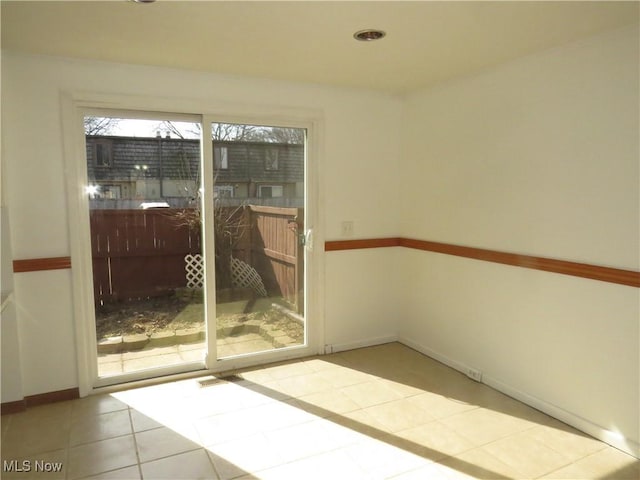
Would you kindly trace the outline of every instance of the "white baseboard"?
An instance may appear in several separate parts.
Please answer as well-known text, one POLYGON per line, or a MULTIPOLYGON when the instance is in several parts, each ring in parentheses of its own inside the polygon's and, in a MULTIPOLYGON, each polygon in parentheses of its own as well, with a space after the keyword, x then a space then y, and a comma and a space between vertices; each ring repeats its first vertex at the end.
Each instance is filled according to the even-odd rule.
POLYGON ((595 438, 637 458, 640 458, 640 444, 624 437, 622 434, 608 430, 603 427, 575 414, 512 387, 492 377, 484 375, 483 379, 483 383, 505 394, 553 417, 595 438))
MULTIPOLYGON (((499 380, 488 375, 484 372, 482 378, 482 383, 567 424, 599 440, 635 457, 640 459, 640 444, 623 436, 619 433, 611 431, 584 418, 513 387, 499 380)), ((446 365, 464 374, 469 370, 468 366, 419 344, 414 341, 399 336, 397 341, 446 365)))
POLYGON ((399 342, 421 353, 462 373, 466 373, 467 366, 462 363, 445 356, 438 353, 411 340, 399 336, 398 341, 399 342))
POLYGON ((367 347, 379 345, 398 341, 398 337, 395 335, 389 335, 387 336, 377 337, 351 342, 325 345, 325 353, 333 353, 367 347))

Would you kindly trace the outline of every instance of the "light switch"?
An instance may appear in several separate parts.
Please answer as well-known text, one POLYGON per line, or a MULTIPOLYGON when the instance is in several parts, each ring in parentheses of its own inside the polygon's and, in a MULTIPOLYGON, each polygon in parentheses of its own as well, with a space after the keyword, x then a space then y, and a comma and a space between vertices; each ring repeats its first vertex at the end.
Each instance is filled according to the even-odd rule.
POLYGON ((344 237, 348 237, 353 236, 354 232, 354 222, 352 221, 342 221, 341 226, 341 235, 344 237))

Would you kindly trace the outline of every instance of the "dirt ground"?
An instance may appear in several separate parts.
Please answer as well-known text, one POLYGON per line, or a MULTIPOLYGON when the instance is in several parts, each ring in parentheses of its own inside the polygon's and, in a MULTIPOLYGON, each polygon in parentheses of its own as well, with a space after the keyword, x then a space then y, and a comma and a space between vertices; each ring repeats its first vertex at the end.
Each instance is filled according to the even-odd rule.
MULTIPOLYGON (((157 332, 198 327, 204 325, 204 319, 201 308, 188 307, 195 302, 180 296, 172 295, 167 296, 101 306, 96 309, 96 331, 98 340, 109 337, 137 334, 145 334, 150 335, 157 332)), ((284 331, 289 337, 303 341, 304 333, 302 325, 292 320, 277 310, 270 309, 263 311, 220 315, 216 320, 219 327, 240 325, 249 320, 257 319, 269 324, 277 326, 278 330, 284 331)))
POLYGON ((96 309, 96 327, 98 339, 115 336, 138 334, 150 334, 160 331, 166 330, 168 326, 183 309, 190 303, 176 296, 165 296, 155 298, 139 300, 122 303, 107 304, 96 309))

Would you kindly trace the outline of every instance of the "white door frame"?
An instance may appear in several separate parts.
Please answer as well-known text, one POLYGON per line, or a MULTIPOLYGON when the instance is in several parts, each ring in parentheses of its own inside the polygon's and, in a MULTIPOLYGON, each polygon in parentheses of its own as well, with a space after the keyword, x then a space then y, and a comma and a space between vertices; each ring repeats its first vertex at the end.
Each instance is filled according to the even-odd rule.
MULTIPOLYGON (((203 170, 203 232, 213 220, 213 200, 213 155, 210 128, 205 127, 213 122, 305 128, 307 132, 307 145, 305 159, 305 227, 313 232, 313 247, 305 250, 305 345, 217 360, 215 334, 208 336, 208 354, 202 366, 212 373, 251 366, 269 362, 323 353, 324 335, 324 313, 323 309, 324 287, 323 244, 320 190, 321 174, 320 162, 323 131, 322 112, 315 110, 270 106, 254 106, 196 99, 160 98, 102 94, 87 92, 64 92, 62 96, 63 145, 65 156, 71 256, 79 390, 80 396, 86 396, 98 388, 97 358, 88 199, 85 189, 88 184, 83 119, 86 114, 121 114, 133 118, 155 118, 191 121, 201 121, 203 126, 202 146, 203 170)), ((215 270, 213 262, 206 262, 205 277, 207 288, 205 315, 215 323, 215 270)), ((204 254, 214 250, 213 234, 204 234, 204 254)), ((149 376, 143 373, 118 377, 126 381, 134 381, 149 376)), ((174 369, 168 368, 166 374, 185 372, 184 364, 174 369)))

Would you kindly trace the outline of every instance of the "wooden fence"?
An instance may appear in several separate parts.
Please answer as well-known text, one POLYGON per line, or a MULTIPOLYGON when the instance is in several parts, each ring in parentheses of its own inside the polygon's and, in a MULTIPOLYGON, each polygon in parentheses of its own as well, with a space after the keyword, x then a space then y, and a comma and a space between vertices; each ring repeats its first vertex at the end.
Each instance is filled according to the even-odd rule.
MULTIPOLYGON (((154 210, 94 210, 90 211, 94 291, 96 305, 169 294, 178 288, 186 286, 184 255, 202 253, 200 228, 188 226, 184 221, 184 209, 158 209, 154 210)), ((254 206, 245 208, 241 222, 247 228, 242 236, 233 246, 233 255, 251 265, 258 271, 270 296, 281 296, 295 307, 299 312, 303 312, 303 249, 299 246, 298 233, 303 224, 303 209, 254 206)))
POLYGON ((257 206, 251 205, 249 209, 251 230, 251 264, 260 274, 268 292, 280 295, 291 304, 295 306, 299 313, 303 313, 304 303, 303 287, 304 269, 304 251, 298 236, 303 232, 304 220, 304 210, 300 208, 288 208, 257 206))
POLYGON ((186 285, 184 256, 201 252, 201 237, 199 229, 191 229, 178 218, 174 209, 158 209, 156 210, 91 210, 90 215, 90 223, 92 246, 94 294, 96 304, 108 303, 164 295, 186 285))

